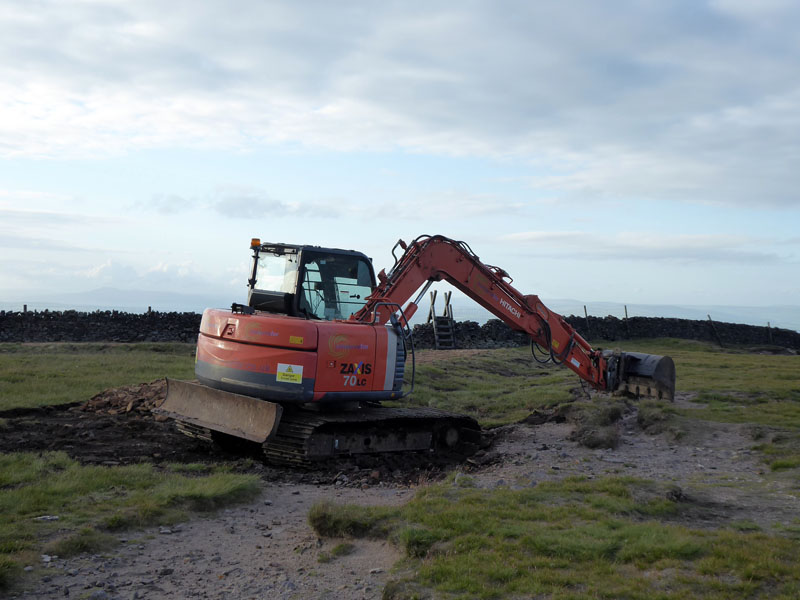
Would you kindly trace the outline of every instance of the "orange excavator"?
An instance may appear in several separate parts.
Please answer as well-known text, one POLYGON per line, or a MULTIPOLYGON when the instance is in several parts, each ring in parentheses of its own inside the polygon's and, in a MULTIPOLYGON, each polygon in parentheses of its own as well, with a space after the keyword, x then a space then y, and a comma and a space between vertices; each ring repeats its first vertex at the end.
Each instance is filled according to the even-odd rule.
POLYGON ((514 329, 529 335, 535 360, 563 364, 599 391, 673 399, 676 368, 668 356, 594 349, 561 316, 548 309, 537 296, 519 293, 504 269, 484 264, 466 243, 439 236, 424 235, 407 245, 401 240, 393 247, 394 267, 375 276, 370 258, 357 251, 251 241, 253 257, 247 304, 233 304, 230 310, 207 309, 202 316, 196 354, 196 383, 168 380, 168 394, 159 411, 174 418, 181 432, 207 440, 242 438, 262 445, 268 461, 289 464, 354 454, 411 451, 444 451, 468 455, 478 449, 481 427, 470 417, 426 407, 385 407, 380 402, 400 399, 413 390, 414 349, 409 322, 429 286, 436 281, 447 281, 514 329))

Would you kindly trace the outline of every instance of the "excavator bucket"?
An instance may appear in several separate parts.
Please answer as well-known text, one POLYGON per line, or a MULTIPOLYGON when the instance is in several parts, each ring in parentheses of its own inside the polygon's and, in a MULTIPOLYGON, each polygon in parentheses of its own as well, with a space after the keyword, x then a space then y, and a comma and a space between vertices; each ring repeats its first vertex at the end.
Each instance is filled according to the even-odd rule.
POLYGON ((155 411, 183 422, 263 444, 276 432, 282 413, 282 407, 277 404, 255 398, 219 390, 204 385, 184 381, 167 379, 167 395, 165 401, 155 411))
POLYGON ((675 366, 673 361, 670 357, 633 352, 614 353, 618 360, 616 365, 618 384, 614 391, 637 397, 649 397, 673 401, 675 392, 675 366))

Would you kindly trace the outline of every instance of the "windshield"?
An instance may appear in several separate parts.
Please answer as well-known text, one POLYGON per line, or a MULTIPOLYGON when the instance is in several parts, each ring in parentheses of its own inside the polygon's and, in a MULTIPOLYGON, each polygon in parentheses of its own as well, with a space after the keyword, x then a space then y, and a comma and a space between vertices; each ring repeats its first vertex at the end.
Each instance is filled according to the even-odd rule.
POLYGON ((350 255, 328 254, 306 251, 303 256, 302 278, 299 302, 299 310, 324 320, 345 319, 357 311, 365 304, 366 298, 372 291, 373 282, 370 265, 363 257, 350 255))
POLYGON ((256 281, 253 287, 258 290, 288 293, 294 293, 296 288, 298 260, 297 251, 293 249, 286 249, 280 254, 261 252, 258 256, 258 263, 256 271, 256 281))

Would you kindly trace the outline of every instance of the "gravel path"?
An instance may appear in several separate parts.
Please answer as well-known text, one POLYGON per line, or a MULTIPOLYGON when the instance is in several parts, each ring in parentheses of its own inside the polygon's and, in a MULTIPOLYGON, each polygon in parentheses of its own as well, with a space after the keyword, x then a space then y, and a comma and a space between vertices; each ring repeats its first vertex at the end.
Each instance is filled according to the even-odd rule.
POLYGON ((107 554, 75 557, 67 560, 51 559, 41 582, 28 592, 20 594, 20 598, 160 599, 165 598, 237 599, 242 598, 301 599, 309 598, 355 600, 379 598, 392 566, 400 558, 398 550, 386 541, 354 540, 353 552, 324 563, 318 562, 322 552, 329 552, 339 540, 319 540, 307 523, 307 510, 315 501, 326 499, 364 505, 401 503, 410 498, 411 490, 374 487, 368 490, 297 484, 268 484, 257 502, 220 512, 211 518, 199 519, 170 528, 153 528, 125 534, 122 544, 107 554))

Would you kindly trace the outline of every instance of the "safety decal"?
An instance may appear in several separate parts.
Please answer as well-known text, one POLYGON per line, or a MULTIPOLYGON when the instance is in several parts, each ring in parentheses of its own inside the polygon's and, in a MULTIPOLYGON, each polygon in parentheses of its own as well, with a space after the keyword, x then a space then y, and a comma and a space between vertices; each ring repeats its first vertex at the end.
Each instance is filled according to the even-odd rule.
POLYGON ((304 338, 299 336, 290 336, 288 341, 292 344, 296 344, 301 345, 303 344, 304 338))
POLYGON ((581 363, 577 360, 575 358, 571 358, 570 361, 576 368, 580 368, 581 367, 581 363))
POLYGON ((303 365, 295 365, 279 363, 277 367, 276 376, 276 381, 280 382, 298 384, 302 383, 303 365))

